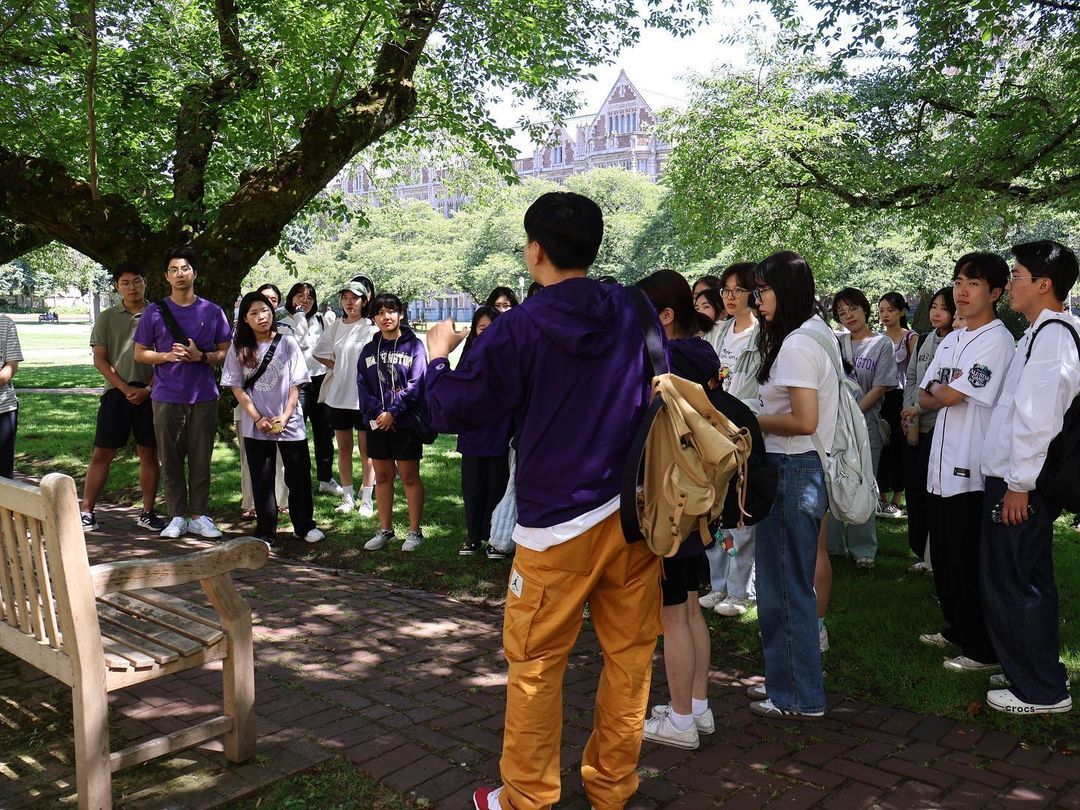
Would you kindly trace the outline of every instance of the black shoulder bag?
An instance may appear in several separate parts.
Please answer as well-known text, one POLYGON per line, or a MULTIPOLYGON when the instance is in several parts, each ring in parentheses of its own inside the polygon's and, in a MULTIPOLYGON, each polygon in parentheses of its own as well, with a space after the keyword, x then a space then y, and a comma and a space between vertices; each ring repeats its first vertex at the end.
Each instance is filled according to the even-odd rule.
POLYGON ((282 338, 281 334, 276 334, 264 355, 260 364, 253 374, 245 379, 242 387, 246 391, 250 391, 265 372, 273 358, 277 348, 282 338))

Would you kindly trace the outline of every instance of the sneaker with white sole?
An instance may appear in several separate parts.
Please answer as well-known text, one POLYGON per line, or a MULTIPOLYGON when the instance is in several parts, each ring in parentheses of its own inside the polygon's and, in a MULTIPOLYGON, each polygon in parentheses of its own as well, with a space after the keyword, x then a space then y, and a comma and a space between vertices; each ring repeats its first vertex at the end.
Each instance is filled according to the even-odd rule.
POLYGON ((1072 709, 1072 697, 1067 694, 1065 698, 1055 704, 1033 704, 1022 701, 1009 689, 989 690, 986 695, 986 701, 988 706, 998 711, 1011 714, 1024 715, 1066 713, 1072 709))
POLYGON ((819 628, 819 650, 822 654, 826 652, 830 649, 829 638, 826 626, 822 623, 819 628))
POLYGON ((325 538, 325 534, 315 526, 303 535, 294 535, 304 541, 312 544, 320 542, 325 538))
POLYGON ((646 718, 644 726, 644 739, 654 742, 683 749, 694 750, 700 747, 699 733, 695 722, 685 732, 675 728, 671 720, 671 706, 656 706, 652 715, 646 718), (657 714, 656 709, 662 710, 657 714))
POLYGON ((746 690, 746 695, 754 701, 765 701, 768 697, 765 683, 748 686, 746 690))
POLYGON ((501 785, 497 787, 482 787, 475 790, 472 797, 474 810, 501 810, 501 806, 499 802, 499 796, 503 790, 501 785))
POLYGON ((380 529, 370 540, 365 543, 364 549, 370 551, 374 551, 382 549, 391 541, 396 541, 396 536, 393 529, 388 530, 380 529))
POLYGON ((506 559, 512 555, 508 553, 499 550, 489 544, 485 544, 484 551, 488 560, 501 560, 506 559))
POLYGON ((947 659, 943 662, 943 667, 948 670, 952 671, 967 672, 993 672, 1000 671, 1000 664, 996 663, 981 662, 966 656, 961 655, 953 658, 947 659))
POLYGON ((932 569, 930 565, 924 561, 921 560, 914 563, 907 568, 908 573, 932 573, 932 569))
MULTIPOLYGON (((711 707, 703 713, 699 715, 693 715, 695 726, 700 734, 711 734, 715 732, 715 719, 711 707)), ((660 704, 653 707, 651 713, 651 717, 661 717, 671 712, 671 708, 670 704, 660 704)))
POLYGON ((920 643, 928 646, 944 648, 955 646, 955 644, 944 637, 942 633, 924 633, 919 636, 920 643))
POLYGON ((401 547, 401 551, 406 552, 414 551, 421 546, 424 540, 422 531, 413 532, 411 531, 407 533, 406 538, 401 547))
POLYGON ((198 534, 205 538, 214 539, 222 537, 222 533, 208 516, 204 515, 190 520, 187 527, 188 532, 198 534))
POLYGON ((345 497, 338 506, 335 507, 334 511, 340 513, 348 513, 354 510, 356 506, 354 499, 349 497, 345 497))
POLYGON ((343 494, 343 487, 334 479, 332 478, 327 481, 319 481, 318 486, 318 493, 325 493, 339 496, 343 494))
POLYGON ((357 510, 360 516, 366 518, 370 518, 375 516, 375 509, 373 503, 369 500, 361 500, 357 508, 357 510))
POLYGON ((875 566, 875 560, 871 557, 860 557, 855 559, 855 567, 859 569, 873 569, 875 566))
POLYGON ((727 598, 717 603, 713 609, 718 615, 732 617, 745 615, 750 604, 750 600, 729 596, 727 598))
POLYGON ((762 717, 777 719, 785 719, 800 720, 820 718, 824 716, 824 711, 812 712, 806 712, 791 710, 786 710, 776 706, 770 699, 766 698, 765 700, 752 702, 750 705, 751 712, 762 717))
POLYGON ((167 526, 167 521, 154 510, 149 510, 141 513, 136 523, 141 527, 160 532, 167 526))
POLYGON ((170 520, 168 525, 161 531, 160 536, 164 538, 178 538, 187 532, 188 522, 182 517, 175 517, 170 520))
POLYGON ((81 512, 81 524, 84 532, 91 532, 98 531, 100 527, 96 520, 95 515, 93 511, 87 512, 81 512))
POLYGON ((703 595, 698 598, 699 605, 703 608, 708 609, 715 609, 716 606, 727 598, 726 592, 722 591, 711 591, 703 595))

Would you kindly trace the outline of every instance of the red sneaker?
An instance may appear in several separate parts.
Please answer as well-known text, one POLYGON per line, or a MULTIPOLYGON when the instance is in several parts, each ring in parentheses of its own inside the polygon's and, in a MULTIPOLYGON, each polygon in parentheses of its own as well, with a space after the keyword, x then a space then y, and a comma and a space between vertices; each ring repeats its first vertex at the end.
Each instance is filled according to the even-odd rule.
POLYGON ((498 796, 502 789, 501 785, 497 787, 482 787, 475 790, 473 797, 474 810, 495 810, 499 809, 498 796))

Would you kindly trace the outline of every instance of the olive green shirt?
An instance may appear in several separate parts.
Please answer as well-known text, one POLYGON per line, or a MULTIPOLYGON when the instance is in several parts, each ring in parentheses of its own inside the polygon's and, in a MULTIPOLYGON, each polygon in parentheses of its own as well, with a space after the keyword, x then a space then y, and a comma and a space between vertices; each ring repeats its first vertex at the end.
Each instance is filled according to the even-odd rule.
MULTIPOLYGON (((133 314, 126 310, 121 302, 101 312, 94 324, 90 339, 90 346, 104 346, 107 351, 107 360, 114 368, 119 376, 129 383, 134 382, 149 384, 153 375, 153 366, 135 362, 133 336, 141 316, 146 310, 138 314, 133 314)), ((115 387, 106 379, 105 386, 106 390, 115 387)))

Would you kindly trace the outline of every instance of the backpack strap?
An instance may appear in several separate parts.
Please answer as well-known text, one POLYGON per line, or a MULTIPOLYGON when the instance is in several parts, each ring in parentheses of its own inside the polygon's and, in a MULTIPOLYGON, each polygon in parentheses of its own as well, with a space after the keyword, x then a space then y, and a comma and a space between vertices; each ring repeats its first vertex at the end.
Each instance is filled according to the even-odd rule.
MULTIPOLYGON (((845 396, 843 367, 840 356, 840 348, 837 340, 829 341, 825 336, 814 330, 803 327, 799 327, 790 334, 800 334, 810 337, 823 349, 831 362, 837 375, 840 397, 845 396)), ((830 453, 824 448, 817 430, 810 436, 815 448, 824 466, 830 453)))
POLYGON ((1038 327, 1033 334, 1028 346, 1025 356, 1025 364, 1029 359, 1035 340, 1043 329, 1052 324, 1058 324, 1068 329, 1072 336, 1077 348, 1078 354, 1080 354, 1080 336, 1071 324, 1063 320, 1055 318, 1050 318, 1038 327))
POLYGON ((930 335, 935 330, 931 330, 931 331, 921 334, 916 344, 915 350, 914 354, 917 356, 921 349, 924 344, 930 335))
POLYGON ((265 353, 259 366, 252 375, 246 378, 242 386, 245 391, 251 390, 257 382, 266 371, 273 358, 282 337, 280 333, 276 335, 265 353))
POLYGON ((179 324, 166 299, 162 299, 155 304, 162 317, 166 327, 176 343, 187 345, 190 340, 179 324))
MULTIPOLYGON (((654 395, 636 433, 625 459, 620 491, 620 520, 625 538, 628 543, 644 540, 640 527, 637 504, 637 492, 640 469, 649 432, 656 417, 663 405, 663 399, 658 395, 654 395)), ((643 292, 635 286, 626 287, 635 304, 654 377, 668 372, 668 364, 659 332, 655 310, 643 292)))

